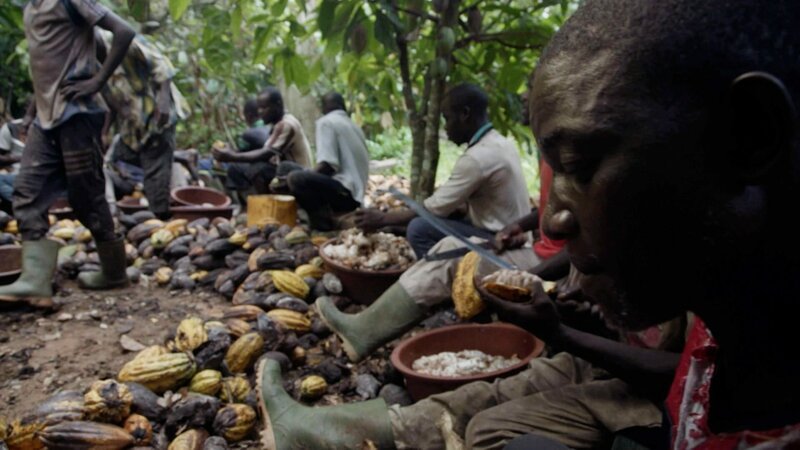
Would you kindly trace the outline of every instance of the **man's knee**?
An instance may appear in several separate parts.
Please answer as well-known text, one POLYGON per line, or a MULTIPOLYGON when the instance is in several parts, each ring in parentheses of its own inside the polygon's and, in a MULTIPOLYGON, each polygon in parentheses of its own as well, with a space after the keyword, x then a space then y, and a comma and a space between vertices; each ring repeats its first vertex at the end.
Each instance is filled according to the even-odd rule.
POLYGON ((474 415, 468 424, 465 433, 465 443, 467 448, 476 449, 498 449, 503 448, 507 440, 513 438, 513 435, 508 437, 502 437, 506 434, 497 420, 497 413, 496 408, 490 408, 474 415))
POLYGON ((289 188, 292 192, 297 192, 298 190, 302 190, 306 189, 307 185, 308 177, 306 171, 293 171, 287 175, 287 184, 289 188))

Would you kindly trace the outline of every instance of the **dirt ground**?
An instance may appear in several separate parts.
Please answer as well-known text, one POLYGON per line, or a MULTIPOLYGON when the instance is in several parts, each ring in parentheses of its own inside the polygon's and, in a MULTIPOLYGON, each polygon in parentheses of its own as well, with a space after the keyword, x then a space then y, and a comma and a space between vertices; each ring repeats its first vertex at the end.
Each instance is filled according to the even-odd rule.
MULTIPOLYGON (((230 303, 217 294, 199 291, 191 292, 171 292, 163 288, 138 286, 104 293, 86 292, 69 285, 60 292, 58 299, 63 305, 59 311, 48 315, 41 312, 0 311, 0 414, 10 418, 22 417, 32 412, 37 404, 60 390, 71 389, 84 390, 95 380, 115 377, 118 371, 132 356, 119 343, 123 335, 145 345, 161 344, 177 322, 190 313, 205 317, 220 316, 224 306, 230 303)), ((260 448, 255 442, 243 443, 235 448, 260 448)))

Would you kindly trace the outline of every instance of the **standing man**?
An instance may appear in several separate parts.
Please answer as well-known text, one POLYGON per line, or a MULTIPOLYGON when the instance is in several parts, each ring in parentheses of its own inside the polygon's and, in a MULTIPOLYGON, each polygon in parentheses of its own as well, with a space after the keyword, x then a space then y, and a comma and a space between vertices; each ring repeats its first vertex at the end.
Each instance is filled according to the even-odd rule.
MULTIPOLYGON (((445 127, 449 139, 457 145, 467 144, 467 148, 457 161, 447 182, 440 186, 424 203, 426 209, 437 216, 447 220, 450 225, 464 235, 490 239, 499 231, 530 212, 527 188, 522 171, 519 153, 515 145, 493 129, 488 119, 488 97, 479 87, 469 84, 462 84, 453 88, 447 93, 442 109, 446 122, 445 127)), ((418 258, 424 257, 432 247, 446 236, 408 209, 387 213, 369 209, 358 212, 356 222, 359 227, 369 230, 390 226, 408 225, 407 237, 418 258)))
MULTIPOLYGON (((119 160, 142 167, 144 174, 144 191, 151 211, 160 219, 169 218, 170 185, 175 147, 175 131, 178 120, 186 118, 188 107, 182 95, 172 81, 175 71, 169 60, 141 34, 133 40, 122 63, 109 80, 102 94, 110 108, 110 123, 115 121, 120 138, 114 141, 108 159, 114 161, 119 160)), ((105 57, 105 49, 111 45, 112 34, 101 30, 98 47, 101 60, 105 57)))
POLYGON ((285 111, 282 96, 276 87, 268 87, 258 95, 258 105, 261 116, 265 124, 272 126, 272 131, 268 140, 261 149, 243 152, 236 152, 230 149, 212 149, 214 158, 221 162, 230 162, 249 163, 249 166, 240 166, 243 170, 241 176, 247 179, 258 194, 269 194, 269 184, 276 174, 277 164, 282 161, 292 161, 305 168, 311 168, 312 161, 308 142, 300 123, 295 117, 285 111))
POLYGON ((101 136, 105 107, 97 94, 123 59, 135 32, 128 24, 95 0, 32 0, 25 6, 24 20, 36 106, 36 118, 29 131, 14 194, 14 211, 19 223, 23 241, 22 273, 15 283, 0 288, 0 302, 26 302, 36 307, 49 308, 53 307, 51 281, 56 264, 59 244, 46 238, 48 227, 47 211, 58 194, 66 188, 69 200, 78 218, 91 232, 96 242, 102 268, 101 272, 82 274, 79 280, 84 287, 108 288, 127 284, 124 240, 115 234, 113 220, 104 197, 101 136), (108 56, 102 66, 97 63, 94 25, 112 32, 114 37, 108 56))
POLYGON ((346 111, 344 100, 340 93, 332 92, 322 97, 322 109, 324 116, 316 122, 316 132, 317 165, 313 171, 298 170, 301 166, 290 163, 283 163, 278 170, 278 175, 283 175, 283 171, 291 171, 286 178, 290 193, 295 196, 301 207, 308 213, 312 228, 317 230, 326 231, 334 229, 333 217, 335 213, 346 213, 354 210, 362 204, 369 172, 369 156, 363 132, 350 118, 346 111))

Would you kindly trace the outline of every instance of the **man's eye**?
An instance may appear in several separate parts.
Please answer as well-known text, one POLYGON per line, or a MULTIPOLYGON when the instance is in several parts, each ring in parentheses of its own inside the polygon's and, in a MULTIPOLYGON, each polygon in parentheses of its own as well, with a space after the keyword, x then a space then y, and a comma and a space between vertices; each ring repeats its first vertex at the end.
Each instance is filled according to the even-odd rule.
POLYGON ((574 177, 579 183, 588 183, 592 178, 597 167, 598 161, 594 160, 581 159, 576 161, 564 162, 561 164, 565 174, 574 177))

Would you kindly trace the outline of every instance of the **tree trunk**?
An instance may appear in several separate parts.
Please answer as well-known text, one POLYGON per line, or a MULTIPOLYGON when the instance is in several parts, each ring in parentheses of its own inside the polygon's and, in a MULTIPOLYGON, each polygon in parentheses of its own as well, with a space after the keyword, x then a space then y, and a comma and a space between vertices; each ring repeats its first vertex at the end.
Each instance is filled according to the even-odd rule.
MULTIPOLYGON (((424 155, 421 166, 418 184, 411 184, 416 187, 415 194, 416 199, 422 199, 427 197, 434 191, 439 158, 439 136, 441 121, 441 108, 444 97, 444 92, 447 87, 447 78, 452 62, 452 52, 443 52, 437 44, 436 57, 447 61, 448 70, 443 73, 436 73, 431 71, 430 85, 431 87, 429 96, 424 97, 423 101, 427 101, 427 114, 424 144, 424 155)), ((442 27, 457 27, 458 12, 461 4, 461 0, 451 0, 446 10, 442 12, 436 31, 437 40, 442 27)))

